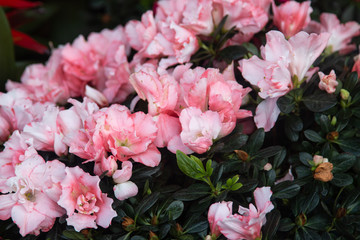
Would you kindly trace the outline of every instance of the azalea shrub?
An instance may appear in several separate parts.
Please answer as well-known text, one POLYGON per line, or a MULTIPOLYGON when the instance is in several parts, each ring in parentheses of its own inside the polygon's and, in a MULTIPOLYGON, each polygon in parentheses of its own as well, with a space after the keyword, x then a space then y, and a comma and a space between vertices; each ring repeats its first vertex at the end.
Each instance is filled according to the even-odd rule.
MULTIPOLYGON (((19 80, 7 78, 6 91, 0 94, 0 239, 107 239, 132 240, 151 239, 207 240, 224 239, 360 239, 360 46, 359 1, 350 2, 341 20, 338 12, 327 12, 320 2, 225 0, 159 0, 138 19, 129 20, 125 24, 79 36, 71 42, 51 48, 49 58, 44 62, 27 65, 19 80)), ((28 1, 13 1, 23 5, 28 1)))

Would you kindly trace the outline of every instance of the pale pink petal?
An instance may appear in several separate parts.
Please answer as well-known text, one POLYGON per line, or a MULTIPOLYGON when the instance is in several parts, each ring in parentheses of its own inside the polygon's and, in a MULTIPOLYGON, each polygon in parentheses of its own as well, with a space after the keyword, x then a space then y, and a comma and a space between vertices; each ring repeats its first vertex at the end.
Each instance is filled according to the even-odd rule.
POLYGON ((138 192, 138 188, 136 184, 130 181, 125 182, 121 183, 115 185, 113 189, 114 191, 115 197, 120 200, 124 200, 131 197, 136 196, 138 192))
POLYGON ((97 217, 94 215, 88 215, 77 213, 75 213, 73 214, 67 218, 67 224, 74 227, 76 231, 80 232, 82 229, 89 228, 97 228, 96 222, 95 221, 97 217))
POLYGON ((258 105, 256 109, 256 114, 254 118, 255 123, 258 129, 259 128, 263 128, 266 132, 271 130, 271 129, 275 124, 278 117, 280 113, 280 109, 278 107, 276 103, 278 99, 279 98, 267 98, 258 105))

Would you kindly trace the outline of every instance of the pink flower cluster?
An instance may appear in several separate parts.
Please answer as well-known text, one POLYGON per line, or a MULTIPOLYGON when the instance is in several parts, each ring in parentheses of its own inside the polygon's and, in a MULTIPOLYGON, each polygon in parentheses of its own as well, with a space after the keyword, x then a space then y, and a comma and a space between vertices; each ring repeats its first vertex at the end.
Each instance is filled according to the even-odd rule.
MULTIPOLYGON (((105 29, 99 33, 92 33, 86 38, 80 36, 70 43, 54 49, 47 63, 30 65, 25 70, 19 83, 7 81, 7 93, 0 93, 0 140, 5 149, 0 153, 0 220, 11 218, 19 226, 21 235, 32 234, 38 235, 42 231, 49 231, 57 217, 67 214, 67 223, 79 231, 85 228, 108 227, 116 213, 111 206, 113 200, 100 190, 99 183, 102 174, 112 177, 114 194, 117 199, 124 200, 137 194, 139 188, 131 180, 133 166, 139 163, 149 167, 159 166, 161 159, 159 148, 165 148, 174 153, 179 150, 189 154, 194 152, 200 154, 207 152, 215 141, 231 133, 240 121, 248 121, 253 112, 240 108, 251 88, 242 86, 235 78, 234 62, 223 71, 216 68, 195 67, 190 62, 191 58, 200 48, 199 39, 207 39, 226 16, 225 31, 235 27, 238 32, 225 46, 247 42, 265 27, 269 19, 269 9, 272 2, 274 24, 280 31, 273 30, 266 34, 266 45, 261 47, 261 58, 254 56, 239 61, 239 68, 244 78, 258 90, 258 94, 263 100, 257 107, 254 119, 257 127, 269 131, 274 125, 280 113, 276 103, 279 98, 309 79, 319 69, 310 67, 324 51, 345 54, 355 49, 350 39, 360 34, 360 24, 353 22, 341 24, 334 14, 322 13, 319 23, 310 20, 311 9, 309 0, 300 4, 291 0, 277 6, 270 0, 160 0, 155 10, 142 14, 141 21, 133 20, 112 30, 105 29), (94 162, 94 177, 78 167, 68 167, 58 160, 46 161, 39 155, 39 151, 51 151, 60 156, 73 154, 88 162, 94 162), (134 112, 140 99, 147 102, 148 112, 134 112), (121 104, 130 96, 135 95, 129 109, 121 104), (131 49, 135 50, 134 56, 130 56, 131 49)), ((240 207, 239 214, 232 215, 232 203, 217 203, 210 208, 209 219, 212 233, 216 235, 223 234, 230 239, 254 239, 260 236, 261 226, 266 222, 265 214, 273 209, 270 199, 271 193, 269 187, 255 190, 256 209, 251 203, 248 209, 240 207)), ((335 91, 337 83, 335 73, 325 74, 318 72, 320 79, 319 88, 331 93, 335 91)), ((356 57, 353 69, 360 75, 360 57, 356 57)))
POLYGON ((237 119, 247 118, 253 114, 249 111, 240 109, 242 100, 250 90, 250 88, 244 88, 236 82, 233 70, 233 65, 231 65, 221 74, 218 69, 198 67, 194 69, 190 68, 190 64, 177 66, 171 71, 165 71, 158 69, 153 65, 148 64, 143 66, 130 76, 130 81, 134 87, 140 98, 148 101, 148 112, 157 119, 157 124, 159 131, 155 143, 158 147, 166 147, 174 153, 179 149, 186 153, 205 153, 211 146, 213 141, 229 134, 235 128, 237 119))
POLYGON ((72 168, 67 167, 58 160, 49 161, 45 162, 30 143, 26 143, 27 141, 16 130, 6 145, 5 149, 2 153, 0 165, 1 173, 0 190, 2 194, 0 196, 0 219, 5 220, 11 217, 13 221, 20 229, 20 233, 23 237, 28 234, 33 234, 37 235, 42 231, 46 232, 50 230, 54 224, 56 218, 61 216, 67 213, 67 224, 74 226, 77 231, 88 227, 97 228, 97 225, 107 228, 110 224, 112 219, 116 214, 111 205, 113 200, 100 191, 99 184, 100 180, 98 176, 91 176, 78 167, 72 168))
POLYGON ((249 205, 249 208, 245 208, 239 205, 239 214, 232 214, 232 202, 225 202, 225 201, 212 204, 209 209, 208 214, 208 222, 209 220, 211 234, 217 237, 222 233, 228 240, 238 240, 243 239, 250 240, 261 239, 261 228, 266 222, 266 214, 272 210, 274 206, 270 200, 272 193, 269 186, 255 189, 254 196, 256 207, 252 204, 249 205))

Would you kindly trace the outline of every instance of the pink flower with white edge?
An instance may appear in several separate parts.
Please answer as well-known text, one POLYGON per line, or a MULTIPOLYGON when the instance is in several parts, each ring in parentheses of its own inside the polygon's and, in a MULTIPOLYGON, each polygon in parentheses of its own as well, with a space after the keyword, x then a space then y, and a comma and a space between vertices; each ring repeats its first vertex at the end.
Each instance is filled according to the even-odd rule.
POLYGON ((186 28, 190 29, 198 35, 210 35, 214 28, 214 25, 212 16, 213 4, 213 0, 193 0, 187 2, 185 10, 183 12, 184 19, 183 17, 182 23, 186 28))
POLYGON ((215 24, 218 25, 221 19, 227 15, 228 17, 225 26, 226 29, 230 29, 235 25, 239 33, 234 36, 230 43, 234 43, 239 44, 249 41, 255 34, 263 29, 267 23, 269 18, 268 13, 271 1, 272 0, 258 0, 254 1, 246 0, 215 0, 213 4, 214 8, 213 13, 212 12, 215 22, 215 24))
POLYGON ((235 214, 229 216, 223 220, 218 222, 218 226, 221 232, 226 238, 230 240, 234 240, 245 239, 254 240, 261 237, 261 228, 266 222, 266 214, 272 210, 274 206, 270 200, 272 193, 269 186, 255 189, 254 196, 256 207, 252 204, 250 204, 248 209, 243 207, 239 206, 239 214, 235 214))
POLYGON ((276 6, 274 2, 272 2, 272 8, 274 13, 274 17, 273 21, 275 26, 288 38, 294 35, 300 31, 308 25, 311 20, 310 15, 313 9, 310 7, 311 1, 306 1, 301 3, 294 1, 287 1, 287 2, 280 5, 281 6, 276 6))
POLYGON ((104 114, 101 118, 97 119, 97 123, 94 129, 98 129, 98 133, 94 137, 100 136, 103 140, 106 150, 111 151, 116 158, 121 161, 125 161, 131 158, 136 162, 139 162, 147 166, 153 167, 158 165, 160 163, 161 155, 154 143, 157 133, 157 127, 151 116, 141 112, 137 112, 133 114, 124 106, 114 104, 102 111, 104 114))
POLYGON ((5 220, 11 217, 13 221, 20 229, 20 233, 23 237, 28 234, 40 235, 40 231, 46 232, 50 230, 54 224, 56 218, 62 216, 66 211, 56 203, 59 198, 61 191, 61 187, 60 182, 65 178, 65 165, 57 160, 49 161, 45 163, 44 159, 39 155, 35 151, 19 164, 15 166, 15 176, 8 179, 6 183, 12 190, 8 193, 0 196, 0 219, 5 220))
POLYGON ((344 55, 356 49, 355 44, 351 44, 352 38, 360 35, 360 24, 354 21, 351 21, 341 25, 340 21, 335 14, 329 13, 322 13, 320 16, 320 23, 313 21, 310 22, 308 26, 305 30, 310 33, 320 33, 327 32, 331 34, 331 36, 327 44, 328 50, 331 53, 339 51, 340 54, 344 55))
POLYGON ((179 84, 175 80, 171 75, 165 74, 159 75, 156 71, 155 67, 150 64, 144 64, 141 68, 137 69, 135 73, 130 76, 130 82, 141 99, 148 101, 148 112, 153 116, 169 111, 173 111, 175 109, 178 99, 179 84))
POLYGON ((186 146, 195 152, 201 154, 207 151, 212 145, 214 140, 218 138, 221 130, 221 122, 219 114, 217 112, 209 111, 203 112, 199 109, 194 107, 190 107, 185 109, 181 112, 179 117, 182 128, 181 139, 185 146, 186 146))
POLYGON ((122 163, 122 169, 120 170, 114 171, 116 172, 112 175, 113 179, 116 184, 113 188, 114 192, 116 198, 120 200, 124 200, 131 197, 135 196, 138 192, 138 188, 134 182, 128 180, 131 178, 132 174, 132 164, 130 161, 126 161, 122 163))
POLYGON ((330 35, 326 32, 319 35, 315 34, 308 34, 305 32, 300 32, 293 36, 287 41, 282 33, 278 31, 271 31, 266 34, 267 44, 261 47, 261 55, 263 59, 254 56, 249 59, 244 59, 239 61, 239 68, 242 73, 244 78, 252 84, 258 86, 260 90, 259 96, 265 99, 258 105, 254 119, 257 127, 268 131, 274 126, 280 112, 276 103, 277 99, 285 94, 295 87, 299 87, 302 82, 306 80, 307 73, 313 63, 320 55, 325 48, 330 35))
POLYGON ((228 202, 222 201, 223 202, 218 202, 211 205, 208 212, 208 221, 210 226, 210 230, 211 234, 216 236, 217 237, 221 234, 218 226, 218 222, 223 220, 227 218, 228 216, 232 215, 232 202, 228 202))
POLYGON ((59 205, 65 209, 68 216, 66 220, 68 225, 70 225, 74 227, 76 231, 80 231, 86 228, 97 228, 98 225, 104 228, 109 227, 111 221, 117 214, 112 208, 113 200, 105 194, 101 192, 99 185, 100 179, 98 176, 92 176, 78 167, 71 168, 67 167, 65 170, 66 176, 62 183, 62 193, 58 202, 59 205))
POLYGON ((325 73, 319 72, 318 72, 320 80, 320 81, 318 85, 321 90, 325 90, 326 92, 330 94, 335 92, 336 88, 336 87, 338 84, 337 80, 336 79, 336 75, 334 70, 331 70, 330 74, 328 75, 323 74, 325 73))

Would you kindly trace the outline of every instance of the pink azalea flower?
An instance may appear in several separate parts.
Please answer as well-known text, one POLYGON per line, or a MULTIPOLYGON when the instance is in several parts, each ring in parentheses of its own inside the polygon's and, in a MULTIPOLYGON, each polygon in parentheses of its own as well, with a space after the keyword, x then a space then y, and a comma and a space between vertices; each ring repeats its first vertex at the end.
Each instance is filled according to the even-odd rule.
POLYGON ((210 227, 210 230, 211 234, 217 236, 217 237, 221 234, 217 223, 225 219, 229 216, 232 215, 232 202, 227 202, 223 201, 222 203, 218 202, 211 205, 208 212, 208 219, 210 227))
POLYGON ((261 55, 263 60, 255 56, 239 61, 239 68, 242 73, 244 78, 252 84, 258 86, 260 90, 259 95, 265 100, 258 105, 254 119, 257 127, 269 131, 274 125, 280 112, 276 104, 277 99, 285 94, 294 88, 294 83, 298 84, 306 80, 307 73, 313 63, 320 55, 325 48, 330 35, 326 32, 319 35, 315 34, 308 34, 304 32, 300 32, 293 36, 287 41, 282 33, 278 31, 271 31, 266 34, 267 44, 261 47, 261 55))
POLYGON ((310 16, 312 9, 310 6, 311 2, 307 1, 300 3, 293 1, 288 1, 284 3, 277 7, 273 1, 272 4, 272 8, 274 13, 274 17, 273 21, 275 26, 288 38, 294 35, 300 31, 308 25, 311 20, 310 16))
POLYGON ((13 189, 8 194, 0 195, 0 219, 5 220, 11 217, 13 221, 20 229, 20 233, 23 237, 28 234, 40 235, 40 231, 49 231, 52 227, 56 218, 62 216, 65 211, 56 203, 59 198, 61 191, 61 187, 60 182, 65 178, 65 165, 56 160, 46 162, 35 152, 26 158, 22 163, 15 166, 15 175, 8 179, 6 183, 13 189))
POLYGON ((75 230, 79 231, 85 228, 97 228, 97 225, 105 228, 109 227, 111 221, 117 214, 112 208, 113 200, 105 194, 101 192, 99 185, 100 180, 98 176, 92 176, 78 167, 70 168, 65 168, 66 176, 62 183, 62 193, 58 202, 58 204, 65 209, 68 217, 67 220, 68 225, 74 226, 75 230))
POLYGON ((330 74, 328 75, 323 74, 325 73, 319 72, 318 72, 320 80, 319 85, 318 85, 321 90, 325 90, 326 92, 330 94, 335 92, 336 88, 336 87, 338 84, 338 82, 336 80, 336 75, 334 70, 331 70, 330 74))
POLYGON ((199 108, 190 107, 185 109, 181 112, 179 117, 182 128, 181 139, 185 146, 189 147, 192 150, 200 154, 206 152, 211 146, 213 144, 213 140, 217 139, 219 136, 221 128, 221 122, 219 114, 216 112, 210 111, 202 112, 199 108))
POLYGON ((124 200, 130 197, 136 196, 138 192, 138 188, 135 183, 134 183, 128 180, 132 177, 132 164, 130 161, 126 161, 122 163, 122 169, 120 170, 114 171, 116 172, 112 175, 113 179, 116 184, 113 189, 114 191, 115 197, 120 200, 124 200))
POLYGON ((150 115, 147 115, 142 112, 137 112, 133 114, 124 106, 114 104, 107 109, 104 109, 104 113, 103 117, 97 119, 97 123, 95 128, 99 130, 99 135, 103 140, 106 149, 111 152, 119 161, 125 161, 131 158, 135 161, 151 167, 157 166, 160 162, 161 156, 154 143, 157 133, 157 128, 155 123, 152 119, 150 115))
POLYGON ((142 67, 130 76, 130 82, 134 88, 141 99, 148 101, 148 111, 151 115, 155 116, 161 113, 174 110, 178 100, 178 95, 179 85, 171 75, 167 74, 163 74, 160 76, 156 71, 153 66, 145 63, 142 67))
POLYGON ((250 40, 254 34, 260 31, 264 28, 268 21, 268 12, 271 0, 258 0, 254 1, 246 0, 214 0, 214 9, 213 14, 216 26, 224 16, 228 15, 228 17, 225 26, 226 29, 231 29, 234 25, 240 32, 230 41, 240 44, 250 40))
POLYGON ((37 151, 31 146, 33 141, 27 139, 23 137, 17 129, 12 134, 8 141, 7 140, 4 144, 5 149, 0 153, 0 192, 4 193, 12 191, 6 183, 9 178, 15 176, 15 167, 23 161, 25 160, 25 155, 30 155, 37 151))
POLYGON ((329 13, 322 13, 320 16, 320 23, 313 21, 311 21, 306 29, 307 32, 311 32, 320 33, 327 32, 331 34, 331 36, 327 44, 329 48, 330 52, 335 52, 339 51, 339 53, 343 55, 348 53, 356 49, 355 44, 350 44, 353 37, 360 35, 360 24, 354 21, 351 21, 344 24, 341 24, 339 20, 335 14, 329 13))
POLYGON ((255 189, 254 194, 255 201, 256 207, 252 204, 250 204, 248 209, 243 207, 239 206, 239 214, 231 215, 217 223, 221 233, 230 240, 249 239, 249 240, 259 238, 261 238, 261 228, 266 222, 266 214, 271 211, 274 207, 270 200, 272 193, 269 186, 255 189))
POLYGON ((184 17, 182 21, 183 25, 187 28, 190 29, 198 35, 209 35, 213 31, 214 25, 212 16, 213 4, 213 0, 192 0, 187 3, 184 11, 183 12, 184 17))

